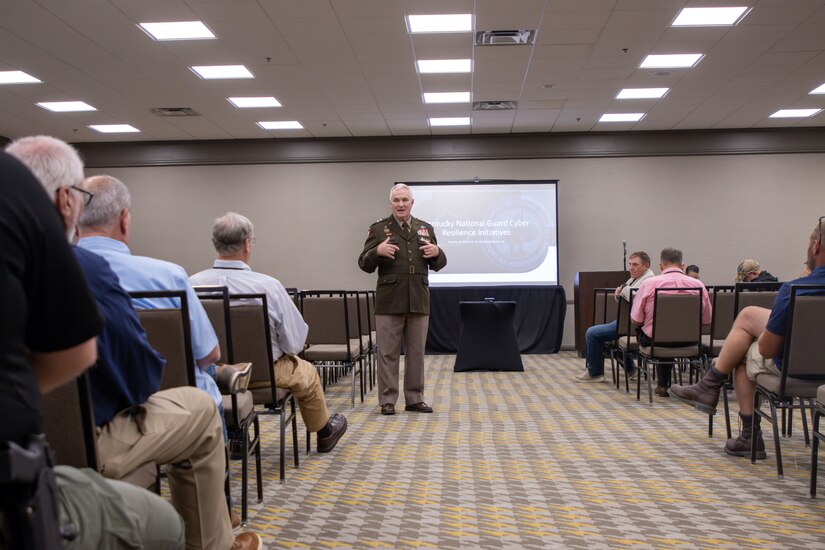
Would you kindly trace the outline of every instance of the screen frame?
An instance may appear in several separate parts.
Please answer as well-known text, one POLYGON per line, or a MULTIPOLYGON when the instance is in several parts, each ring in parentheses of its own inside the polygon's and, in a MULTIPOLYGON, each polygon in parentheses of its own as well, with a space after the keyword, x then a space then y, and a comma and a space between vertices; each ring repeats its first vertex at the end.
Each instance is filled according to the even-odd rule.
POLYGON ((416 187, 459 185, 518 185, 553 184, 555 191, 555 204, 556 280, 556 284, 535 282, 509 285, 500 283, 480 284, 438 284, 432 288, 442 288, 449 287, 453 288, 490 287, 524 287, 528 286, 541 287, 556 287, 561 285, 560 279, 561 269, 559 262, 559 251, 560 247, 559 234, 559 179, 533 179, 525 180, 503 179, 489 179, 471 178, 473 179, 427 181, 395 181, 393 186, 401 184, 408 186, 414 194, 416 187))

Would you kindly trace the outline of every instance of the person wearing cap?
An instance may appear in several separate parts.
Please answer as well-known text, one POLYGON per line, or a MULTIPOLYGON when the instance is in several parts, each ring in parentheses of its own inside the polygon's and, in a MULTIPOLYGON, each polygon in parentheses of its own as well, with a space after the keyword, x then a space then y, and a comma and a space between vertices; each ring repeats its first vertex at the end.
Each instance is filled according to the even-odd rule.
POLYGON ((751 259, 747 259, 738 265, 735 282, 777 282, 778 278, 774 276, 765 270, 763 270, 758 261, 751 259))

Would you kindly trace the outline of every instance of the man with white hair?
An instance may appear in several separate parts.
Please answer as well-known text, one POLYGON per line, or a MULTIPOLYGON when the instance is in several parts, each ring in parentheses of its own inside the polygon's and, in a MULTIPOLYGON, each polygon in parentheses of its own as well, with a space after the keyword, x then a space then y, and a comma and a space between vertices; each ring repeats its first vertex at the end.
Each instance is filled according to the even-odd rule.
POLYGON ((348 428, 346 418, 340 413, 329 414, 319 376, 314 366, 296 355, 303 350, 309 328, 281 283, 273 277, 252 271, 248 264, 255 238, 251 220, 235 212, 229 212, 215 220, 212 233, 212 241, 218 256, 212 267, 189 277, 192 285, 211 285, 226 286, 232 294, 255 293, 266 293, 268 311, 272 337, 273 367, 277 386, 290 389, 297 402, 305 424, 310 432, 317 432, 317 451, 323 453, 331 451, 348 428))
POLYGON ((410 216, 414 201, 410 188, 404 184, 396 184, 391 190, 389 200, 391 215, 370 225, 364 247, 358 259, 359 268, 368 273, 378 270, 375 311, 376 331, 379 352, 378 367, 379 404, 383 415, 393 415, 399 394, 399 363, 402 335, 405 348, 405 368, 404 383, 405 411, 431 414, 433 410, 424 400, 424 354, 427 335, 430 308, 428 274, 430 269, 438 271, 447 265, 446 256, 438 245, 433 225, 410 216))
MULTIPOLYGON (((95 421, 99 429, 97 442, 102 474, 117 480, 147 462, 166 464, 174 507, 183 515, 187 545, 192 548, 257 548, 260 543, 258 535, 247 532, 234 541, 223 492, 225 463, 220 420, 216 408, 208 396, 193 387, 157 391, 165 361, 149 344, 128 296, 103 258, 78 247, 72 247, 106 323, 98 338, 98 361, 89 371, 95 421)), ((53 200, 63 219, 67 236, 71 238, 82 210, 97 197, 77 185, 83 181, 83 165, 75 150, 62 141, 44 136, 16 140, 7 149, 31 168, 53 200)), ((116 502, 90 513, 105 515, 107 520, 86 522, 83 537, 97 529, 117 528, 132 521, 145 524, 148 532, 139 534, 139 541, 148 549, 178 539, 182 546, 184 531, 180 516, 157 506, 169 505, 149 492, 120 483, 112 486, 128 496, 127 502, 145 503, 146 508, 122 514, 116 507, 116 502)))
MULTIPOLYGON (((212 396, 196 388, 182 387, 158 391, 164 361, 151 349, 126 291, 139 289, 156 290, 157 286, 130 288, 123 283, 136 281, 123 266, 127 263, 113 261, 105 246, 95 247, 95 239, 113 240, 101 236, 79 241, 77 254, 88 262, 87 272, 100 307, 105 313, 108 339, 101 343, 101 350, 109 349, 91 372, 96 424, 100 427, 97 444, 101 458, 101 472, 108 477, 119 478, 148 462, 165 463, 174 505, 185 520, 187 548, 260 548, 260 537, 253 533, 242 533, 233 538, 232 525, 224 491, 226 464, 222 417, 212 396)), ((123 194, 107 193, 100 185, 91 190, 84 185, 81 190, 93 198, 84 210, 81 218, 90 212, 99 219, 99 213, 117 206, 123 194)), ((219 356, 216 337, 210 349, 219 356)), ((147 269, 143 276, 148 277, 151 272, 147 269)))

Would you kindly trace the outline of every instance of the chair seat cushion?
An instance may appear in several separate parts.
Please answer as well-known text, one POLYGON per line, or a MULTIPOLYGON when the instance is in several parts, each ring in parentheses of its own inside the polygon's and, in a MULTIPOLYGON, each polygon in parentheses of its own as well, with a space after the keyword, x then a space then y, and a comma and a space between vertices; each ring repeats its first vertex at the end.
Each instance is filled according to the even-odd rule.
POLYGON ((714 339, 712 348, 710 342, 710 335, 702 335, 702 351, 707 354, 714 356, 718 356, 724 344, 725 340, 714 339))
POLYGON ((657 358, 671 358, 694 357, 699 356, 699 347, 695 345, 694 346, 672 347, 656 346, 655 348, 643 346, 639 349, 640 353, 657 358), (655 351, 653 355, 651 355, 651 350, 655 351))
POLYGON ((351 346, 348 353, 346 344, 317 344, 309 346, 305 351, 304 358, 308 361, 312 362, 333 361, 351 361, 358 355, 358 348, 351 346))
MULTIPOLYGON (((238 413, 237 417, 242 421, 248 417, 254 408, 253 395, 248 391, 236 394, 237 399, 238 413)), ((222 395, 222 403, 224 410, 224 416, 227 427, 239 427, 234 419, 232 400, 230 395, 222 395)))
MULTIPOLYGON (((818 391, 821 385, 825 383, 825 379, 815 380, 805 380, 788 377, 786 380, 785 391, 785 395, 789 396, 802 398, 825 397, 823 393, 818 391)), ((758 374, 756 380, 757 385, 761 386, 772 393, 778 394, 780 389, 781 376, 773 374, 758 374)))
POLYGON ((621 338, 618 342, 618 347, 623 350, 628 351, 636 351, 640 348, 636 337, 631 337, 628 345, 628 338, 621 338))

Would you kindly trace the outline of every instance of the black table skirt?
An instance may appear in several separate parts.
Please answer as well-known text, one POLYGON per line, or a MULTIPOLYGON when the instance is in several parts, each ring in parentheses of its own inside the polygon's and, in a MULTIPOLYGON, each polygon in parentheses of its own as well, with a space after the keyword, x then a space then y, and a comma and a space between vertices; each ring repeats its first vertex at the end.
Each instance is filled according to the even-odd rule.
POLYGON ((516 301, 465 301, 460 303, 461 318, 461 331, 458 350, 454 367, 454 372, 484 370, 524 371, 522 360, 515 333, 514 318, 516 301))
POLYGON ((515 287, 451 287, 431 288, 431 304, 430 320, 426 353, 443 354, 455 354, 458 349, 461 321, 459 301, 482 301, 490 296, 501 301, 517 301, 515 316, 516 332, 520 351, 527 354, 540 353, 557 353, 561 346, 566 306, 566 296, 562 286, 519 286, 515 287))

